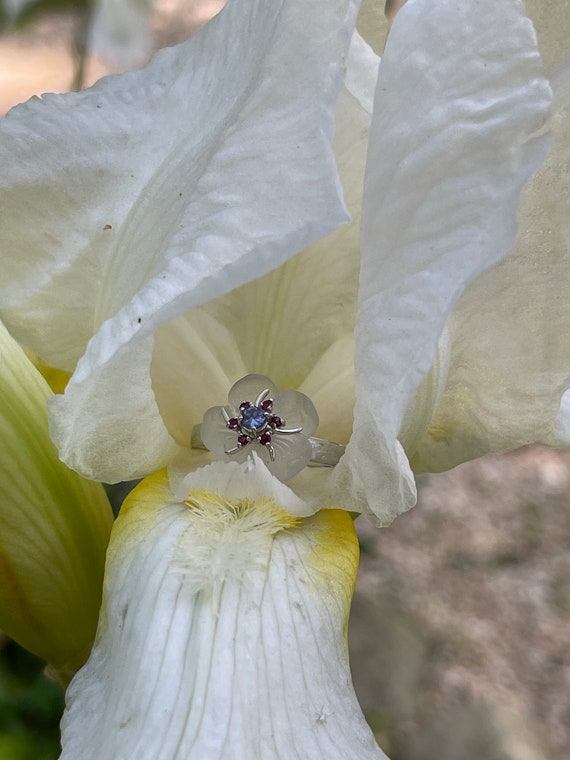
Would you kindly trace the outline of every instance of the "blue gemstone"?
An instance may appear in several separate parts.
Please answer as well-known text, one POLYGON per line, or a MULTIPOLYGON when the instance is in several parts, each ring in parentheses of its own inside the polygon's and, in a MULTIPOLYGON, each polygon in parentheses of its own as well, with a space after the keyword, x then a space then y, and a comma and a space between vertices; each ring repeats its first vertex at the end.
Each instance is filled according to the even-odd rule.
POLYGON ((251 431, 259 431, 268 425, 264 411, 259 407, 253 405, 242 411, 242 416, 241 423, 244 428, 251 431))

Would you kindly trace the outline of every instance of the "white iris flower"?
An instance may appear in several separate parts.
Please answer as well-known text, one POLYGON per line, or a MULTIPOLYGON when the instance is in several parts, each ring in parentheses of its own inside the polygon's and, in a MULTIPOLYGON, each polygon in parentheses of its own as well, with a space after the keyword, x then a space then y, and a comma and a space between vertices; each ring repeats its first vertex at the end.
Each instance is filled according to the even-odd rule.
POLYGON ((1 125, 1 315, 14 335, 52 365, 73 372, 66 391, 50 403, 52 434, 64 461, 86 477, 115 482, 169 468, 144 480, 126 504, 111 537, 98 635, 89 661, 70 686, 63 736, 65 759, 316 758, 382 758, 356 703, 346 657, 345 629, 357 562, 357 544, 347 510, 367 512, 383 524, 415 503, 413 470, 444 469, 473 456, 534 441, 553 443, 566 431, 559 403, 568 385, 569 348, 561 334, 569 303, 555 298, 566 259, 556 251, 537 268, 524 242, 513 253, 519 190, 546 155, 549 141, 542 135, 551 102, 530 23, 514 0, 411 0, 397 13, 380 67, 371 116, 378 61, 358 36, 351 39, 356 7, 350 0, 231 0, 222 12, 185 44, 163 51, 142 71, 108 79, 82 93, 35 100, 11 112, 1 125), (301 391, 313 401, 321 420, 317 434, 348 446, 333 472, 305 469, 286 485, 271 474, 257 452, 241 461, 210 462, 212 455, 190 448, 192 431, 209 408, 226 404, 229 387, 251 372, 268 376, 280 391, 301 391), (353 222, 328 235, 348 219, 335 166, 335 153, 353 222), (548 323, 536 328, 536 315, 548 309, 548 323), (339 94, 348 55, 347 87, 339 94))

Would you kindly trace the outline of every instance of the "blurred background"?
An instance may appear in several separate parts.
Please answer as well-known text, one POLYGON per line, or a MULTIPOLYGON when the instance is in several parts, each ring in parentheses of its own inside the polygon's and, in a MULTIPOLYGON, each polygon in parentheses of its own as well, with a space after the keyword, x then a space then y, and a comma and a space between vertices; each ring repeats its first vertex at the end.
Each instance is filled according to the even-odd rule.
MULTIPOLYGON (((488 457, 422 480, 418 506, 381 532, 361 518, 357 522, 363 555, 350 624, 351 663, 358 697, 381 746, 393 760, 567 760, 570 756, 570 453, 531 446, 507 455, 488 457)), ((0 0, 0 115, 19 102, 46 91, 60 92, 87 86, 106 73, 135 68, 146 61, 154 49, 183 40, 224 4, 219 0, 0 0)), ((59 756, 58 725, 63 708, 63 695, 43 674, 43 664, 0 634, 0 760, 54 760, 59 756)), ((376 29, 375 46, 380 53, 387 32, 381 4, 369 1, 362 8, 368 29, 376 29)), ((548 5, 536 0, 526 3, 541 33, 547 35, 554 25, 548 5)), ((560 24, 568 26, 569 4, 556 4, 560 24)))

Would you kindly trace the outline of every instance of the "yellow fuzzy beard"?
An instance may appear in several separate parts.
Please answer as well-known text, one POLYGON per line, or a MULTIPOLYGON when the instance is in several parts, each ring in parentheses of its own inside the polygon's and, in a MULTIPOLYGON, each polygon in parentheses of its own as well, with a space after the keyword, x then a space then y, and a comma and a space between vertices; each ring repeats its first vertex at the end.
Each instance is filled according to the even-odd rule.
POLYGON ((174 563, 175 571, 183 574, 195 593, 206 591, 216 592, 228 580, 241 582, 248 571, 261 569, 268 566, 273 538, 278 532, 294 528, 301 523, 302 519, 291 515, 269 498, 250 499, 246 498, 230 501, 220 494, 205 490, 195 490, 183 501, 189 512, 188 526, 181 536, 175 551, 174 563))

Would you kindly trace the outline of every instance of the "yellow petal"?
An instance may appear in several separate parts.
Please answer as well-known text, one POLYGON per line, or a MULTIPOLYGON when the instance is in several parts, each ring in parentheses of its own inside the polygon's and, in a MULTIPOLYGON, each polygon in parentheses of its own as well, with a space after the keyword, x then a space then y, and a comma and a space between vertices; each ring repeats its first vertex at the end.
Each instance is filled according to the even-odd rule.
POLYGON ((46 405, 51 394, 48 385, 4 327, 0 326, 0 628, 26 648, 47 661, 60 681, 65 684, 86 659, 95 633, 100 603, 106 547, 113 519, 111 509, 101 486, 82 479, 61 463, 48 433, 46 405))

